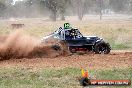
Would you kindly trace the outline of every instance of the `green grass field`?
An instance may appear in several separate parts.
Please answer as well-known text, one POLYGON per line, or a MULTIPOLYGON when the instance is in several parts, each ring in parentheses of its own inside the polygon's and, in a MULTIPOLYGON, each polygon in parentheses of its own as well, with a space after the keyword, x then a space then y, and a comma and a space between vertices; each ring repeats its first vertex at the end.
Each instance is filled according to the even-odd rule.
MULTIPOLYGON (((58 70, 45 68, 46 69, 40 69, 35 71, 31 69, 19 68, 15 67, 17 68, 1 68, 0 71, 0 88, 63 88, 83 88, 80 85, 78 80, 81 76, 81 70, 76 68, 66 68, 58 70)), ((89 73, 92 76, 96 77, 98 79, 131 79, 132 81, 132 69, 113 69, 111 70, 90 70, 89 73)), ((96 87, 99 88, 131 88, 132 86, 124 87, 115 87, 111 86, 113 87, 96 87)))

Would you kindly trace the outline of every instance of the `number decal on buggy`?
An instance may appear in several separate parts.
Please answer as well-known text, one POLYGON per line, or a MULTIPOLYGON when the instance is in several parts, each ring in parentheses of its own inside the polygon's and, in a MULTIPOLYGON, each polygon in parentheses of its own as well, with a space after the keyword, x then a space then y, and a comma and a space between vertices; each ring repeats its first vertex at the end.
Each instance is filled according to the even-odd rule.
POLYGON ((69 23, 65 23, 64 26, 65 30, 66 29, 70 28, 70 24, 69 23))

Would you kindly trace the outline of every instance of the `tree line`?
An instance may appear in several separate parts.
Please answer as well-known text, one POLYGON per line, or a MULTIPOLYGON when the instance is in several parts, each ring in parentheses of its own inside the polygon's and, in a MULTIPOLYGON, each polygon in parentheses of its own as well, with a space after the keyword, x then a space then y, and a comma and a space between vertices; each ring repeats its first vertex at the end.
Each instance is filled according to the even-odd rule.
POLYGON ((26 0, 18 1, 14 3, 13 0, 0 0, 0 18, 18 17, 23 17, 27 18, 32 17, 40 17, 49 16, 52 20, 56 21, 56 20, 59 16, 60 20, 65 20, 65 16, 77 15, 78 17, 78 19, 82 20, 84 15, 87 14, 99 14, 101 20, 102 14, 105 14, 120 13, 125 14, 123 13, 130 14, 132 13, 132 0, 26 0))

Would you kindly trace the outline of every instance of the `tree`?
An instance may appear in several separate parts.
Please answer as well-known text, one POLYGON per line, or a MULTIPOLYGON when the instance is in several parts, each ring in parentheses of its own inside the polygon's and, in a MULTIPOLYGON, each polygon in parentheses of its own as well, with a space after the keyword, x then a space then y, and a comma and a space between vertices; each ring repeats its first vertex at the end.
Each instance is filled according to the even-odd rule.
POLYGON ((2 2, 0 2, 0 18, 2 16, 5 9, 6 9, 6 5, 2 2))
POLYGON ((129 14, 130 13, 131 15, 132 11, 132 0, 125 0, 127 1, 126 4, 126 10, 128 11, 125 11, 129 14))
POLYGON ((84 4, 85 0, 79 0, 75 1, 77 2, 77 12, 79 20, 82 20, 84 15, 84 4))
POLYGON ((51 13, 50 18, 54 21, 56 21, 57 13, 57 0, 45 0, 45 4, 48 9, 49 9, 51 13))
POLYGON ((111 9, 115 12, 122 12, 126 10, 126 6, 127 0, 109 0, 111 9))
POLYGON ((0 0, 0 15, 3 17, 9 17, 11 11, 10 11, 12 8, 12 4, 13 0, 0 0), (4 14, 7 13, 9 14, 4 14))
POLYGON ((79 20, 82 20, 84 15, 85 7, 85 2, 88 0, 71 0, 73 10, 72 8, 73 11, 74 9, 77 15, 79 20))
POLYGON ((102 19, 102 15, 103 15, 102 11, 103 7, 103 0, 97 0, 97 4, 99 8, 100 18, 101 21, 102 19))

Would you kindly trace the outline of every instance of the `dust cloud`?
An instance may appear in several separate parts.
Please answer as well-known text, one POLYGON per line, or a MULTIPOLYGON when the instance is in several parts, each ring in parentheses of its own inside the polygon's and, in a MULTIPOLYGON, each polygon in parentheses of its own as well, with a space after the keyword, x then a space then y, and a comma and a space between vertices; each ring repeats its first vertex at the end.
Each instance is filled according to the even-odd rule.
POLYGON ((48 57, 55 57, 60 55, 64 52, 62 50, 58 50, 60 51, 54 49, 51 44, 50 42, 50 44, 46 44, 42 43, 41 42, 40 40, 31 36, 23 34, 23 32, 21 31, 16 31, 12 33, 7 36, 6 38, 4 37, 5 40, 0 43, 0 60, 11 59, 12 57, 12 59, 16 58, 14 59, 25 58, 33 58, 48 57))

